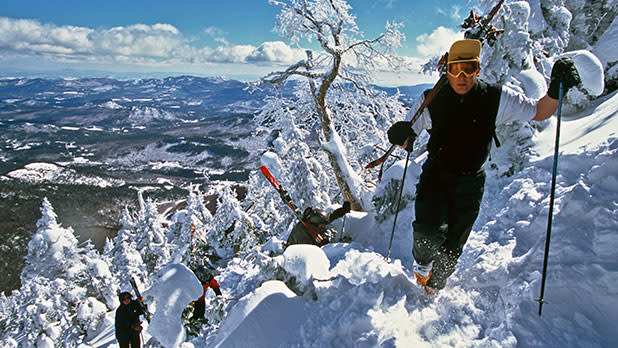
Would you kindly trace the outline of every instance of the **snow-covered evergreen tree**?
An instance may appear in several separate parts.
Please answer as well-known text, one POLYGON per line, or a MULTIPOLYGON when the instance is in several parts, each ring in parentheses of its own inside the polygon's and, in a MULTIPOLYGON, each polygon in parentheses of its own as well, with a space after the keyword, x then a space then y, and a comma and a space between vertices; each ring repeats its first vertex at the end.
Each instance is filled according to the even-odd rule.
POLYGON ((26 263, 21 275, 22 281, 26 281, 31 278, 36 277, 44 277, 50 279, 62 278, 63 279, 74 279, 75 275, 83 270, 83 265, 80 264, 78 246, 78 242, 71 228, 63 228, 57 221, 57 216, 52 206, 46 198, 42 202, 41 212, 43 216, 37 221, 36 225, 38 229, 28 244, 28 253, 25 259, 26 263))
MULTIPOLYGON (((249 174, 247 198, 244 202, 251 202, 247 209, 250 214, 258 217, 262 224, 257 226, 256 231, 257 238, 261 242, 269 240, 273 237, 283 238, 287 238, 286 232, 290 229, 295 218, 288 208, 281 200, 278 194, 260 171, 255 171, 249 174)), ((262 155, 261 164, 266 166, 282 185, 287 186, 290 182, 287 177, 281 175, 282 169, 282 164, 277 154, 273 152, 267 152, 262 155)), ((290 187, 290 192, 295 193, 294 187, 290 187)))
POLYGON ((140 209, 137 217, 135 221, 135 247, 139 252, 143 261, 146 266, 146 272, 152 273, 158 270, 166 264, 170 259, 170 250, 165 247, 167 242, 164 225, 169 223, 158 213, 156 202, 150 199, 144 199, 142 193, 138 192, 138 198, 140 209))
POLYGON ((120 290, 128 290, 130 278, 134 278, 141 283, 145 283, 147 278, 146 267, 140 254, 136 247, 135 236, 135 221, 127 208, 125 206, 121 222, 122 226, 113 241, 109 239, 105 247, 104 257, 108 264, 111 272, 120 290))
POLYGON ((118 286, 108 264, 106 259, 95 249, 93 244, 88 240, 81 250, 82 257, 82 261, 86 266, 83 276, 83 281, 87 290, 87 297, 94 298, 105 303, 110 310, 116 308, 119 303, 117 298, 118 286))
POLYGON ((170 227, 168 235, 168 243, 175 246, 176 250, 173 256, 174 262, 185 264, 191 268, 205 262, 212 263, 217 256, 209 240, 208 232, 211 228, 212 215, 205 204, 205 194, 199 190, 199 187, 190 185, 187 200, 187 204, 185 208, 175 213, 172 219, 173 225, 170 227))
POLYGON ((259 218, 250 215, 245 212, 237 198, 237 195, 229 185, 225 185, 221 190, 217 202, 217 208, 213 218, 212 227, 213 225, 212 236, 207 240, 211 241, 213 247, 220 258, 227 258, 238 253, 242 250, 247 250, 256 245, 256 221, 259 218))
MULTIPOLYGON (((4 330, 4 339, 17 332, 25 333, 26 337, 21 341, 33 346, 57 346, 81 340, 90 331, 96 330, 102 321, 106 311, 113 307, 114 299, 111 275, 106 264, 92 245, 88 242, 83 248, 79 246, 71 228, 63 228, 57 221, 57 216, 48 200, 44 198, 41 210, 42 216, 37 223, 38 229, 29 244, 25 267, 21 275, 22 288, 11 296, 13 300, 9 304, 15 307, 15 322, 4 330)), ((8 303, 3 300, 3 307, 8 303)))

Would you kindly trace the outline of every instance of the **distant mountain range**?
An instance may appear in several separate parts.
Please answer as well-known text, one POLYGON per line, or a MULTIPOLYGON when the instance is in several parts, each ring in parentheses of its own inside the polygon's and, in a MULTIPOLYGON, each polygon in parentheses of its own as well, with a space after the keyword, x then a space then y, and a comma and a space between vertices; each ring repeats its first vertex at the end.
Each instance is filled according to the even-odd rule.
MULTIPOLYGON (((211 179, 241 180, 246 177, 246 166, 263 148, 265 138, 253 133, 252 114, 262 106, 267 91, 248 92, 246 83, 219 77, 215 78, 181 76, 158 79, 117 80, 109 78, 45 79, 8 78, 0 79, 0 141, 0 176, 33 162, 54 162, 77 167, 102 167, 105 172, 122 172, 151 171, 190 179, 193 171, 199 171, 199 177, 206 168, 211 179)), ((403 97, 417 96, 427 86, 399 87, 403 97)), ((293 84, 282 89, 284 95, 292 96, 293 84)), ((389 93, 395 93, 396 88, 379 88, 389 93)))

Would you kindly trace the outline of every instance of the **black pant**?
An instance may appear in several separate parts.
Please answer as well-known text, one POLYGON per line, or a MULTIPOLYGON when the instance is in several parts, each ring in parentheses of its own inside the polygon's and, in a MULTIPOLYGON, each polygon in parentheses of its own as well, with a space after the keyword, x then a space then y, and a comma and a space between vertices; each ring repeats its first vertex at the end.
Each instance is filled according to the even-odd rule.
POLYGON ((140 348, 140 334, 136 334, 132 336, 130 340, 118 340, 120 348, 130 348, 128 347, 135 348, 140 348))
POLYGON ((195 301, 193 313, 192 320, 195 320, 204 318, 205 312, 205 299, 199 299, 195 301))
POLYGON ((426 265, 433 261, 432 274, 426 285, 438 289, 444 288, 447 279, 453 272, 479 212, 484 190, 485 174, 482 170, 476 174, 468 175, 460 175, 438 168, 428 161, 424 166, 417 189, 415 208, 416 219, 413 224, 414 230, 414 240, 413 255, 417 263, 426 265))

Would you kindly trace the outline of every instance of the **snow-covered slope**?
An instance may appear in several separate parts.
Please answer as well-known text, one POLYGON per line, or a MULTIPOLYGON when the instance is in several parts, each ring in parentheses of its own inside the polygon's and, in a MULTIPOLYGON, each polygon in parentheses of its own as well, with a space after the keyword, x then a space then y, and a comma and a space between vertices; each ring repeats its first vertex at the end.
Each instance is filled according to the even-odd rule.
MULTIPOLYGON (((262 278, 248 271, 242 280, 234 271, 224 271, 221 277, 222 288, 230 292, 245 287, 246 302, 256 298, 262 300, 244 312, 244 321, 231 314, 221 327, 234 327, 216 338, 193 340, 195 346, 237 347, 242 342, 258 347, 294 346, 313 347, 535 347, 610 347, 618 341, 613 325, 618 319, 618 264, 616 260, 618 221, 618 114, 618 95, 614 93, 599 100, 588 110, 572 115, 565 115, 562 125, 562 142, 553 230, 543 315, 537 313, 546 235, 555 128, 555 119, 537 137, 533 155, 522 171, 509 178, 489 176, 482 210, 456 272, 437 300, 430 299, 410 278, 410 259, 412 204, 399 215, 391 263, 385 261, 384 252, 388 242, 392 218, 380 224, 367 215, 355 214, 348 216, 345 233, 354 235, 365 244, 332 244, 321 249, 327 258, 315 257, 315 251, 306 251, 304 263, 318 268, 331 266, 329 276, 319 280, 306 276, 308 285, 299 286, 296 297, 277 287, 258 284, 262 278), (251 340, 258 331, 263 339, 251 340)), ((287 269, 283 261, 272 260, 289 274, 298 275, 299 261, 287 269)), ((400 173, 403 160, 388 170, 400 173)), ((407 185, 414 186, 415 180, 410 180, 407 185)))
MULTIPOLYGON (((553 226, 543 315, 537 315, 545 244, 555 129, 554 119, 535 138, 535 146, 524 169, 511 177, 488 176, 482 209, 456 271, 436 300, 427 296, 411 277, 411 221, 414 215, 412 203, 399 214, 390 263, 385 258, 393 219, 377 223, 373 214, 351 213, 346 218, 345 233, 358 241, 350 244, 331 244, 324 247, 296 246, 288 248, 283 255, 271 257, 267 252, 275 243, 271 243, 248 257, 233 259, 217 278, 227 302, 227 315, 217 330, 205 327, 204 335, 184 343, 183 347, 577 347, 613 347, 618 340, 614 325, 618 318, 618 264, 616 260, 618 221, 618 94, 614 93, 596 101, 590 109, 564 117, 563 122, 553 226)), ((89 342, 95 347, 113 346, 113 331, 108 328, 89 342)), ((401 176, 403 164, 400 160, 385 173, 385 179, 401 176)), ((410 170, 406 192, 413 194, 418 171, 410 170)), ((181 288, 190 284, 177 284, 181 288)))

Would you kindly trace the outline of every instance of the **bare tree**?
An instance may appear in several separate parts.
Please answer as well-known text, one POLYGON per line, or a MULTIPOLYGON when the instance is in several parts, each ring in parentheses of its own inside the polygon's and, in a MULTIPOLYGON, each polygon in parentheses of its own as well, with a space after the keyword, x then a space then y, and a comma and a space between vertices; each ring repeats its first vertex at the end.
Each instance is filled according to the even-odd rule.
POLYGON ((317 40, 322 51, 306 51, 307 58, 290 66, 286 70, 270 73, 257 82, 258 86, 269 84, 279 85, 292 78, 302 77, 307 79, 316 112, 321 124, 321 144, 328 157, 344 199, 352 203, 352 208, 358 210, 366 210, 371 204, 362 198, 364 190, 358 175, 350 164, 340 137, 333 124, 333 113, 327 102, 327 95, 337 83, 350 84, 366 93, 370 93, 368 86, 376 69, 397 68, 401 61, 394 55, 394 51, 406 37, 399 31, 401 24, 386 23, 385 32, 374 39, 364 39, 356 24, 354 16, 348 12, 351 8, 345 0, 294 0, 284 1, 270 0, 269 2, 282 8, 276 27, 282 36, 295 46, 303 39, 310 41, 317 40))

